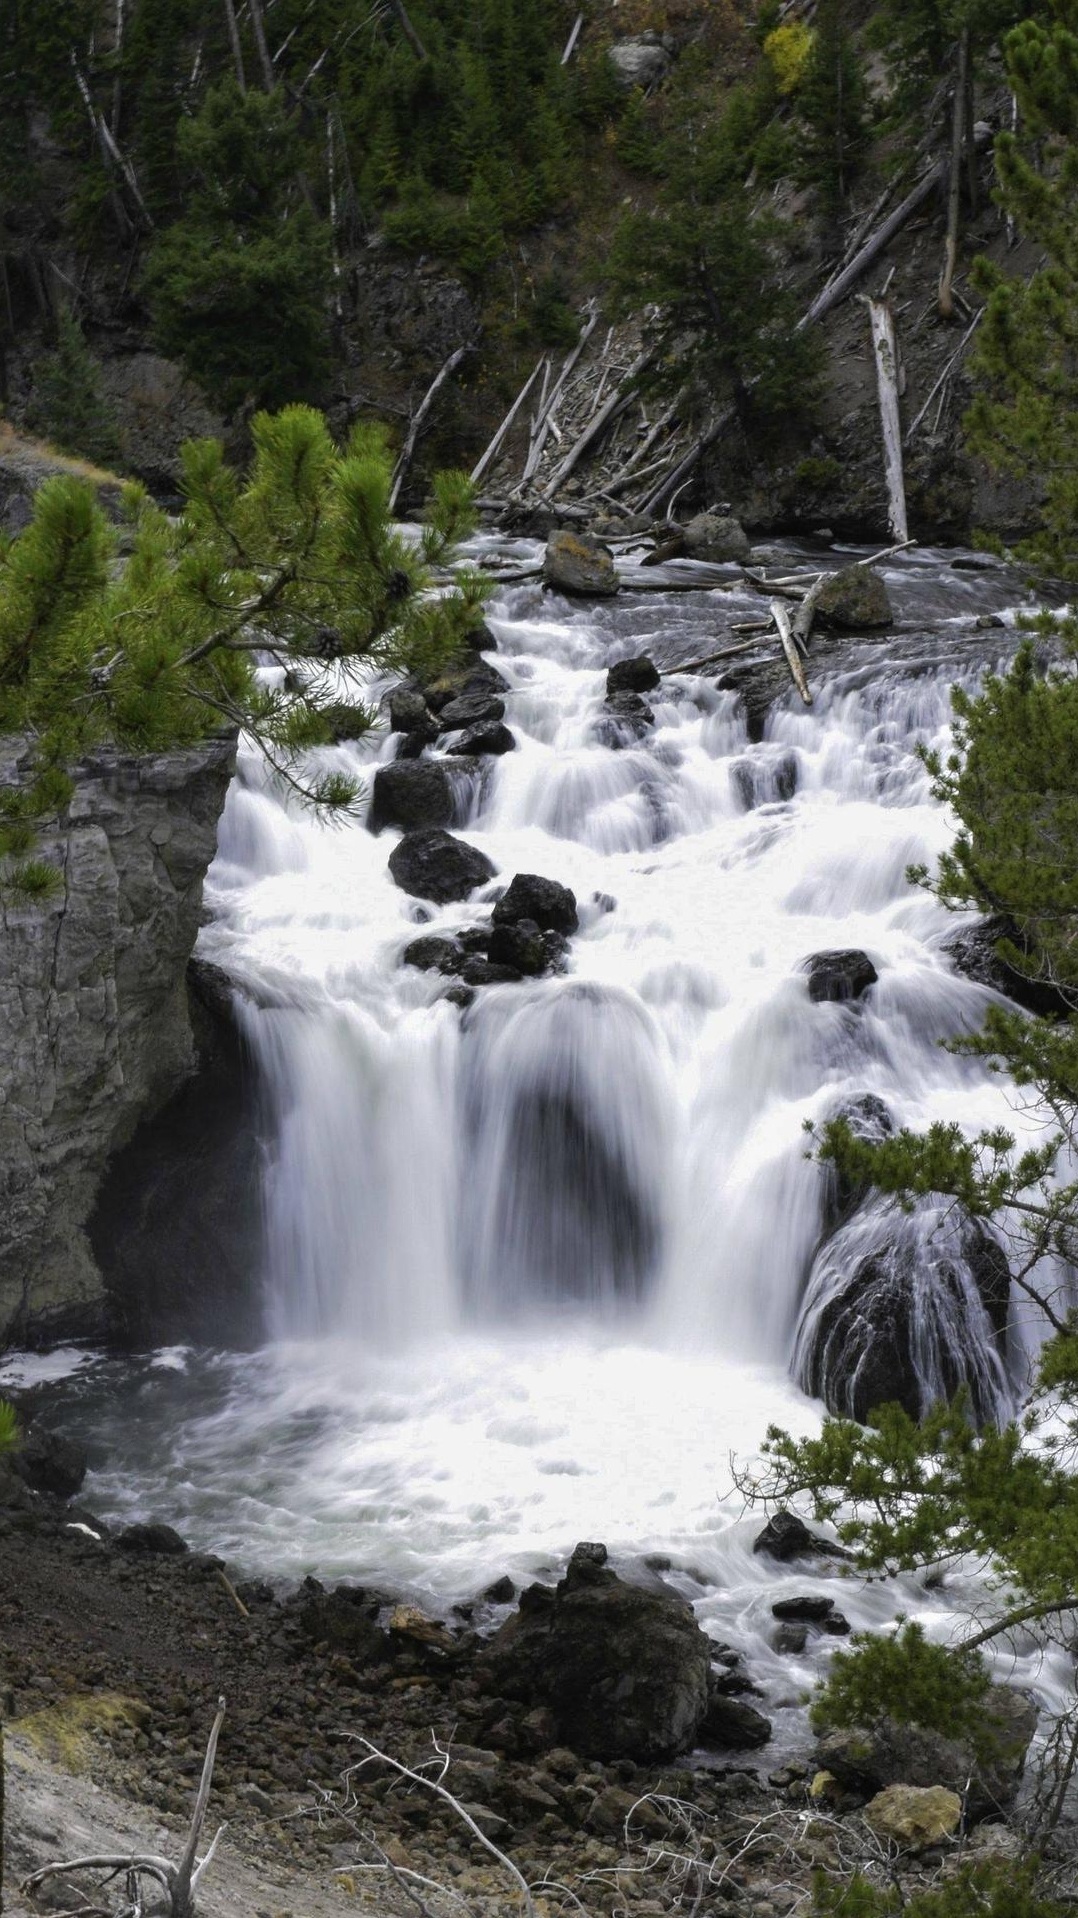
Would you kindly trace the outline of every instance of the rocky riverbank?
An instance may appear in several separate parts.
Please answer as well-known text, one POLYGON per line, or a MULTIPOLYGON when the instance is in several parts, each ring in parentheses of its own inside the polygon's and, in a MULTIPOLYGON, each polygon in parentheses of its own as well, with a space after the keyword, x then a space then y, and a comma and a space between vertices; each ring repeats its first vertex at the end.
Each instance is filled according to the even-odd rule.
MULTIPOLYGON (((49 1859, 106 1843, 170 1849, 189 1809, 217 1699, 229 1702, 216 1768, 211 1823, 226 1818, 230 1832, 207 1911, 295 1910, 406 1910, 409 1871, 445 1888, 476 1917, 517 1908, 508 1866, 481 1843, 480 1833, 535 1886, 537 1911, 557 1912, 569 1886, 590 1918, 616 1910, 658 1918, 695 1885, 708 1912, 737 1903, 776 1918, 803 1905, 814 1872, 856 1859, 917 1874, 945 1871, 959 1856, 961 1754, 930 1734, 829 1740, 826 1769, 807 1729, 802 1759, 768 1764, 769 1723, 750 1703, 752 1680, 728 1651, 707 1639, 655 1565, 619 1577, 598 1545, 579 1545, 561 1582, 519 1592, 505 1578, 442 1624, 390 1593, 306 1583, 283 1595, 264 1582, 233 1582, 219 1558, 189 1551, 169 1527, 141 1524, 113 1533, 73 1502, 79 1462, 72 1449, 43 1438, 25 1451, 22 1474, 6 1467, 0 1482, 0 1627, 11 1780, 7 1871, 12 1884, 49 1859), (372 1750, 443 1783, 454 1804, 371 1757, 372 1750)), ((1012 1802, 1036 1716, 1018 1693, 999 1690, 1007 1750, 964 1802, 981 1819, 998 1819, 1012 1802)), ((771 1522, 757 1544, 777 1561, 833 1570, 840 1599, 843 1560, 790 1517, 771 1522)), ((784 1603, 779 1630, 842 1630, 837 1604, 816 1598, 811 1620, 784 1603)), ((1014 1840, 1003 1823, 973 1826, 962 1851, 1006 1855, 1014 1840)), ((448 1909, 447 1896, 432 1892, 430 1910, 448 1909)))

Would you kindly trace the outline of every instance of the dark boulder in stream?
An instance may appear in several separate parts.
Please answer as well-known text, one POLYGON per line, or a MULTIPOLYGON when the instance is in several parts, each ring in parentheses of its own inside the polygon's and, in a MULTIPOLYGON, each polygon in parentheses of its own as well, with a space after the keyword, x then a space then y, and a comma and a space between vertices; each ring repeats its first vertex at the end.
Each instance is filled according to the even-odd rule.
POLYGON ((822 622, 852 631, 888 627, 893 624, 893 608, 883 580, 872 566, 854 565, 836 572, 827 580, 816 601, 816 615, 822 622))
POLYGON ((494 908, 493 921, 497 927, 530 919, 541 929, 570 934, 576 931, 579 924, 575 896, 569 888, 536 874, 518 873, 494 908))
POLYGON ((376 834, 389 825, 409 829, 446 826, 453 816, 453 791, 449 775, 444 765, 429 759, 400 759, 378 768, 374 776, 368 820, 369 829, 376 834))
POLYGON ((607 670, 606 693, 608 700, 615 695, 625 693, 644 694, 660 686, 661 677, 653 661, 644 654, 616 662, 607 670))
POLYGON ((397 885, 412 896, 443 904, 466 898, 473 890, 494 877, 497 870, 484 853, 441 829, 407 831, 391 854, 388 862, 391 875, 397 885))
POLYGON ((576 1547, 565 1575, 556 1588, 534 1585, 521 1594, 519 1608, 492 1639, 483 1661, 499 1693, 550 1712, 552 1739, 587 1757, 605 1759, 661 1760, 692 1748, 708 1709, 712 1643, 696 1622, 690 1605, 674 1592, 640 1588, 623 1580, 607 1565, 604 1546, 584 1543, 576 1547))

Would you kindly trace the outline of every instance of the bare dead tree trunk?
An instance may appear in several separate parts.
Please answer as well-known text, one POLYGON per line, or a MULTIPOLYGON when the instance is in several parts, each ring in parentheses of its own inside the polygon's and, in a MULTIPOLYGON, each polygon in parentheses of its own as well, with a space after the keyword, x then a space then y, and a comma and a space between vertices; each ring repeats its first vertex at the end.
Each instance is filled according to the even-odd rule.
POLYGON ((274 70, 268 47, 261 4, 261 0, 248 0, 256 49, 264 88, 267 93, 273 93, 275 85, 274 70))
POLYGON ((246 95, 247 87, 242 49, 233 0, 223 0, 229 38, 237 82, 241 95, 246 95))
POLYGON ((887 302, 870 300, 868 304, 872 341, 876 365, 885 473, 888 495, 888 514, 889 528, 895 541, 905 543, 908 539, 900 415, 898 351, 893 315, 887 302))
POLYGON ((952 135, 949 176, 947 227, 944 263, 939 285, 938 305, 941 317, 949 320, 954 317, 953 281, 957 262, 961 201, 962 165, 967 113, 967 89, 970 64, 971 29, 967 25, 962 28, 958 43, 952 119, 952 135))
POLYGON ((391 8, 407 40, 418 60, 425 62, 428 57, 425 47, 411 21, 402 0, 388 0, 391 8))

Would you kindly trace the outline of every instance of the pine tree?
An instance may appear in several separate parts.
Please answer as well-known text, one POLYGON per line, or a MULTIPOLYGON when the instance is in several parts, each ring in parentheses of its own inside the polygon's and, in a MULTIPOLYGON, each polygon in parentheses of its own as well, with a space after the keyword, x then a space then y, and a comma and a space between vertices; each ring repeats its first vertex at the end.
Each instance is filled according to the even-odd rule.
POLYGON ((57 322, 56 350, 35 365, 33 390, 26 423, 60 450, 84 457, 103 466, 116 465, 120 456, 118 428, 115 414, 103 394, 98 363, 91 354, 79 323, 67 309, 61 309, 57 322))
POLYGON ((798 153, 801 176, 818 187, 824 219, 834 219, 841 211, 868 140, 863 73, 847 27, 848 0, 822 0, 816 14, 814 43, 798 96, 798 113, 804 128, 798 153))
POLYGON ((247 401, 270 406, 317 395, 328 370, 328 296, 330 257, 326 226, 312 210, 301 189, 302 155, 296 128, 281 95, 250 91, 244 96, 231 79, 210 92, 198 117, 181 123, 176 140, 180 164, 194 179, 183 216, 162 234, 152 249, 144 280, 158 343, 165 352, 182 359, 193 377, 229 412, 247 401))
MULTIPOLYGON (((0 730, 36 739, 33 782, 0 793, 0 879, 8 890, 40 894, 57 876, 32 855, 36 824, 59 811, 71 793, 66 768, 93 743, 107 739, 137 752, 193 744, 221 724, 250 732, 281 776, 319 808, 346 808, 356 798, 356 784, 304 757, 330 740, 342 673, 359 689, 371 671, 435 671, 455 656, 478 617, 484 590, 477 576, 458 569, 450 592, 432 592, 431 567, 446 565, 473 522, 470 489, 462 474, 440 473, 418 547, 404 538, 389 516, 392 463, 380 428, 357 426, 342 454, 334 446, 322 416, 304 406, 254 419, 252 467, 242 479, 226 466, 219 441, 190 442, 183 451, 184 511, 173 521, 133 485, 124 495, 133 549, 122 571, 112 567, 113 536, 88 485, 64 475, 50 480, 39 490, 32 525, 0 549, 0 730), (290 666, 286 686, 269 689, 254 671, 256 658, 290 666)), ((359 700, 353 715, 353 737, 375 719, 359 700)))

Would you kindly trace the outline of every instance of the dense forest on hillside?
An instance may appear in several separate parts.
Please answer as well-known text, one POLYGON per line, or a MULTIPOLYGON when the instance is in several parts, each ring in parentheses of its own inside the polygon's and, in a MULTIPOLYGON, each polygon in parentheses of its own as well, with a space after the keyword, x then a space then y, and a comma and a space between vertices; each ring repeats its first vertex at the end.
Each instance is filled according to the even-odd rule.
POLYGON ((973 161, 976 102, 1001 84, 1000 34, 1031 9, 1012 0, 796 1, 596 1, 578 13, 574 0, 416 0, 361 9, 339 0, 63 0, 47 13, 16 0, 0 24, 0 402, 29 426, 105 463, 116 454, 116 432, 97 382, 98 361, 145 343, 184 365, 220 417, 299 399, 332 401, 374 279, 388 270, 453 276, 474 347, 459 375, 467 398, 447 429, 470 442, 537 350, 571 347, 583 298, 598 291, 613 318, 654 314, 651 384, 733 399, 746 428, 810 426, 823 372, 819 340, 794 328, 804 288, 827 277, 862 209, 924 158, 952 147, 946 305, 962 222, 984 202, 973 161))

